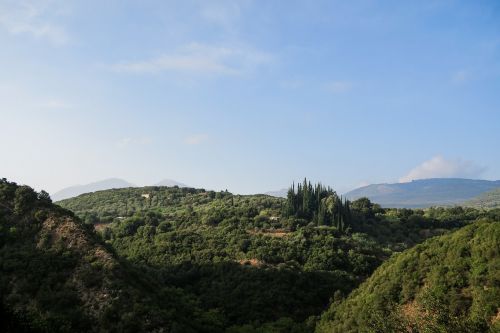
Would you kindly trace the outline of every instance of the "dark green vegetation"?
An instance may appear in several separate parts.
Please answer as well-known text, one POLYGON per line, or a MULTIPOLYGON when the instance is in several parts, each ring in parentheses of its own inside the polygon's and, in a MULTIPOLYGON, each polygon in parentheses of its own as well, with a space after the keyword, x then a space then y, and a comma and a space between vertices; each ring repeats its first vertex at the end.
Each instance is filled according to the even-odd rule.
POLYGON ((406 209, 384 209, 364 198, 351 202, 340 199, 333 190, 305 182, 285 199, 262 195, 246 196, 188 188, 146 187, 101 191, 58 202, 61 208, 52 204, 45 193, 37 194, 27 187, 21 187, 3 180, 0 189, 1 318, 13 330, 24 322, 43 331, 84 331, 100 329, 122 331, 154 331, 162 328, 168 332, 313 332, 319 315, 330 306, 333 310, 382 263, 396 253, 420 243, 430 237, 443 234, 474 223, 478 219, 500 220, 500 210, 482 211, 470 208, 416 210, 406 209), (51 255, 46 261, 37 256, 51 255))
POLYGON ((162 329, 172 332, 204 332, 215 331, 221 327, 210 313, 200 310, 196 301, 177 288, 158 283, 157 278, 118 258, 110 248, 95 234, 91 225, 83 225, 72 213, 52 204, 46 192, 36 193, 30 187, 17 185, 0 178, 0 332, 95 332, 99 331, 122 332, 147 332, 162 329))
POLYGON ((305 180, 301 186, 299 183, 295 192, 295 185, 292 185, 287 194, 286 204, 283 210, 283 216, 288 217, 297 217, 312 221, 313 224, 320 226, 324 225, 331 226, 335 226, 340 232, 345 230, 350 226, 352 216, 349 205, 349 201, 340 199, 333 189, 324 187, 320 184, 314 186, 305 180))
POLYGON ((318 328, 318 332, 482 332, 499 332, 500 325, 500 223, 481 221, 465 227, 451 234, 432 239, 388 260, 365 282, 343 302, 334 303, 323 316, 318 328))
POLYGON ((494 219, 499 211, 483 212, 472 209, 431 209, 426 211, 403 209, 383 209, 364 198, 350 203, 340 199, 333 190, 305 183, 289 191, 287 200, 265 196, 241 196, 197 189, 154 187, 112 190, 93 193, 60 202, 63 207, 73 210, 86 222, 96 224, 106 241, 122 256, 137 264, 160 273, 165 284, 172 284, 196 296, 206 311, 216 311, 229 331, 271 331, 270 325, 284 328, 275 330, 283 333, 292 327, 298 331, 312 331, 315 316, 320 314, 332 298, 338 299, 350 292, 390 255, 419 243, 425 239, 461 227, 487 214, 494 219))
POLYGON ((500 188, 496 189, 482 194, 477 197, 465 202, 463 205, 469 207, 480 208, 487 209, 500 208, 500 188))
POLYGON ((226 192, 214 192, 184 188, 149 187, 137 189, 122 189, 99 192, 60 202, 62 206, 73 210, 89 223, 96 223, 104 238, 120 255, 137 264, 160 273, 165 284, 172 284, 197 296, 207 311, 213 310, 220 314, 227 327, 249 324, 259 326, 267 322, 304 322, 309 316, 318 314, 325 308, 334 292, 346 294, 372 272, 390 253, 362 234, 347 235, 332 227, 319 227, 307 219, 294 216, 282 219, 281 212, 286 206, 284 200, 265 196, 235 196, 226 192))
POLYGON ((384 184, 376 184, 370 185, 356 189, 345 194, 348 199, 357 199, 362 197, 366 197, 384 207, 407 208, 422 208, 434 206, 447 206, 460 205, 464 202, 484 193, 500 187, 500 181, 496 181, 450 178, 438 178, 434 179, 417 180, 406 183, 384 184))

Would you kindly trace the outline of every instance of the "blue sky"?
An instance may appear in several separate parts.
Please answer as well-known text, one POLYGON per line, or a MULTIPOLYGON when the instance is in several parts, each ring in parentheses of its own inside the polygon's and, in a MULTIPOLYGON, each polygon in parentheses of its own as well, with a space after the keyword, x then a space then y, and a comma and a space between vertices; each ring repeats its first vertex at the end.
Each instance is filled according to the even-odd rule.
POLYGON ((432 177, 500 178, 500 1, 116 1, 0 0, 0 176, 53 192, 67 186, 116 176, 143 186, 169 177, 193 186, 250 193, 279 189, 304 176, 328 184, 342 192, 367 183, 393 182, 432 177))

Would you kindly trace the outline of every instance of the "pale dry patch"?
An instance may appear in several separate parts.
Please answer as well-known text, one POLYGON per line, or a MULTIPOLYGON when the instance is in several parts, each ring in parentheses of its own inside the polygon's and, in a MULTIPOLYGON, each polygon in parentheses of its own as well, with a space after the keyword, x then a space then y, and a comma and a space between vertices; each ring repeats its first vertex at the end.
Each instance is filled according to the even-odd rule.
POLYGON ((95 223, 94 225, 94 229, 97 231, 101 232, 104 231, 105 228, 111 224, 109 223, 95 223))
POLYGON ((240 264, 243 265, 249 265, 253 267, 261 267, 265 264, 263 262, 255 258, 250 258, 252 259, 243 259, 236 261, 240 264))
POLYGON ((497 314, 493 316, 492 315, 491 322, 493 324, 494 324, 500 321, 500 308, 497 309, 497 314))
POLYGON ((41 233, 42 237, 39 237, 37 244, 37 248, 49 247, 61 241, 67 248, 74 248, 80 250, 89 246, 86 234, 71 218, 64 218, 64 220, 60 221, 53 217, 49 217, 43 224, 41 233))

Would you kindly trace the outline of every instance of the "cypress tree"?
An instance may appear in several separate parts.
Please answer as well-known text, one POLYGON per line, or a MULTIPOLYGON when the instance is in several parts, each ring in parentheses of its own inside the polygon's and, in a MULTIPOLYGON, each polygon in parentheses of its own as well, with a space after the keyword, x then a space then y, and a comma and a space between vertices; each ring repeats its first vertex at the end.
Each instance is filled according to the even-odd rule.
POLYGON ((330 187, 324 187, 320 182, 314 185, 304 177, 303 182, 297 184, 296 190, 294 181, 287 194, 287 199, 282 210, 284 215, 288 217, 294 216, 310 220, 317 225, 333 225, 343 232, 351 222, 351 217, 350 202, 345 198, 337 196, 336 192, 330 187))

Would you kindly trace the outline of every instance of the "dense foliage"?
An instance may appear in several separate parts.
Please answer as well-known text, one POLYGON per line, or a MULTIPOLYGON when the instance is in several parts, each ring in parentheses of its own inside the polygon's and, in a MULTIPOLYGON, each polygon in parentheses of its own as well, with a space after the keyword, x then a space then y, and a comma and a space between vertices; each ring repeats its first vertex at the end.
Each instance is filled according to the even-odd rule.
POLYGON ((307 183, 291 190, 287 199, 283 199, 260 195, 243 196, 197 189, 156 187, 133 188, 102 191, 59 202, 61 206, 72 210, 88 223, 93 223, 106 241, 121 256, 161 277, 161 284, 177 286, 197 298, 202 308, 216 314, 228 332, 311 332, 316 318, 329 303, 337 301, 346 295, 365 279, 386 259, 396 252, 402 251, 432 236, 439 235, 466 225, 481 217, 500 218, 499 211, 481 211, 473 209, 451 208, 436 208, 425 210, 397 209, 384 209, 364 198, 351 202, 340 199, 333 190, 307 183))
POLYGON ((343 302, 335 302, 323 316, 317 330, 319 332, 483 332, 498 332, 500 325, 499 309, 500 299, 500 223, 481 221, 465 227, 451 234, 432 239, 401 254, 393 257, 376 270, 374 274, 343 302))
POLYGON ((288 190, 286 204, 283 211, 283 215, 287 217, 293 216, 310 220, 316 225, 334 225, 338 230, 343 231, 348 227, 351 221, 351 213, 348 200, 343 200, 329 187, 324 187, 319 183, 314 186, 304 178, 303 184, 298 184, 295 191, 295 184, 288 190))
MULTIPOLYGON (((330 306, 321 323, 321 328, 355 330, 359 328, 338 320, 351 307, 342 301, 386 259, 395 260, 392 256, 429 238, 469 225, 479 230, 485 222, 477 223, 478 219, 500 220, 500 210, 485 211, 469 208, 435 208, 424 210, 384 209, 365 198, 350 202, 341 199, 330 189, 307 183, 290 192, 287 200, 263 195, 243 196, 199 189, 158 187, 130 188, 97 192, 52 204, 47 192, 37 193, 27 186, 20 186, 2 179, 0 183, 0 330, 9 332, 28 331, 109 331, 126 332, 149 331, 182 332, 313 332, 319 315, 330 306)), ((476 310, 475 296, 463 300, 454 285, 445 284, 440 293, 431 293, 428 298, 420 297, 419 283, 433 264, 442 260, 438 247, 432 246, 428 253, 429 261, 406 263, 413 282, 389 290, 377 304, 385 304, 382 308, 371 307, 376 315, 368 324, 386 331, 410 324, 394 315, 389 322, 378 320, 387 313, 401 313, 414 295, 418 309, 424 306, 453 307, 452 316, 444 317, 450 325, 458 325, 455 319, 466 313, 465 322, 481 329, 485 328, 483 320, 498 300, 486 298, 478 304, 488 307, 488 313, 476 310), (458 295, 458 301, 449 302, 448 295, 458 295)), ((497 280, 483 277, 485 271, 491 276, 498 272, 497 252, 476 253, 472 246, 464 250, 463 269, 450 275, 459 281, 464 295, 469 295, 467 286, 474 286, 468 267, 474 267, 488 290, 496 291, 497 280)), ((370 302, 372 295, 356 291, 348 300, 361 293, 364 302, 370 302)), ((446 248, 448 253, 455 253, 462 243, 456 242, 446 248)), ((355 323, 361 323, 366 313, 361 309, 355 323)), ((484 242, 489 247, 499 245, 488 239, 484 242)), ((487 229, 491 235, 498 235, 498 229, 487 229)), ((484 235, 476 236, 478 245, 484 235)), ((415 257, 406 251, 402 256, 415 257)))
POLYGON ((161 329, 173 332, 216 332, 222 329, 217 317, 199 308, 196 300, 177 288, 159 283, 154 275, 146 274, 116 257, 93 231, 93 227, 82 223, 70 212, 52 204, 46 192, 37 193, 27 186, 19 186, 1 178, 0 183, 0 332, 95 332, 100 331, 123 332, 148 332, 161 329))
POLYGON ((87 221, 96 223, 106 241, 122 256, 136 263, 160 272, 165 284, 173 284, 196 295, 207 310, 215 310, 219 312, 227 326, 236 331, 235 325, 253 325, 258 327, 267 322, 302 322, 312 315, 317 315, 324 309, 335 292, 346 294, 373 271, 389 253, 362 234, 346 235, 333 227, 318 227, 309 220, 293 216, 284 219, 280 214, 285 203, 282 199, 265 196, 239 196, 224 192, 212 192, 183 188, 150 187, 138 189, 123 189, 100 192, 60 202, 63 206, 73 209, 87 221), (114 213, 114 222, 108 222, 114 213))

